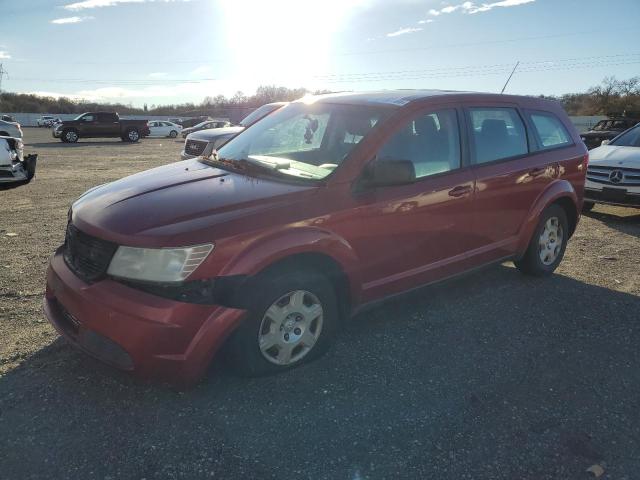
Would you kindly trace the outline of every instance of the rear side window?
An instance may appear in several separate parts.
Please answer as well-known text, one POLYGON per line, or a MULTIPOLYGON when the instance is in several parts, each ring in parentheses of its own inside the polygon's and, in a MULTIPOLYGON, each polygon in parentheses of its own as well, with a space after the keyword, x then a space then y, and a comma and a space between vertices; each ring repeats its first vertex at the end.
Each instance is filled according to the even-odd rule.
POLYGON ((540 145, 540 149, 549 149, 572 145, 573 142, 568 132, 560 120, 554 114, 543 112, 531 112, 529 115, 540 145))
POLYGON ((475 148, 475 163, 486 163, 522 155, 528 153, 528 147, 526 131, 523 122, 515 108, 470 108, 470 115, 472 141, 475 148))

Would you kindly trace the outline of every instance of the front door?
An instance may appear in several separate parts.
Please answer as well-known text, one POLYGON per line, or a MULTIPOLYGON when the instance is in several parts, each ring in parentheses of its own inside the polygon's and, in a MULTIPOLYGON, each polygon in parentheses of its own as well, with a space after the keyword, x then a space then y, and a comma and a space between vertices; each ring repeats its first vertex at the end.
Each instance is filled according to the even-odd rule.
POLYGON ((363 303, 457 273, 461 268, 467 253, 477 246, 472 234, 473 219, 472 215, 475 179, 472 169, 466 167, 462 154, 459 111, 453 107, 439 110, 421 111, 401 127, 379 151, 374 161, 410 160, 414 167, 417 181, 406 185, 370 188, 355 194, 356 221, 349 229, 349 242, 358 254, 362 265, 363 303))

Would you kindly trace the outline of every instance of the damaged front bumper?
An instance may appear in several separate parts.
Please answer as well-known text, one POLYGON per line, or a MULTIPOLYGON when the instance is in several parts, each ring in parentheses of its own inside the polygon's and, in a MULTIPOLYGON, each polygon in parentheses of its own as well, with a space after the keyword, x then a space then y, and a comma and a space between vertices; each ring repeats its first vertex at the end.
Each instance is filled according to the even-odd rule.
POLYGON ((0 165, 0 187, 9 184, 21 184, 30 182, 34 178, 37 164, 37 154, 29 154, 21 160, 17 160, 8 165, 0 165))

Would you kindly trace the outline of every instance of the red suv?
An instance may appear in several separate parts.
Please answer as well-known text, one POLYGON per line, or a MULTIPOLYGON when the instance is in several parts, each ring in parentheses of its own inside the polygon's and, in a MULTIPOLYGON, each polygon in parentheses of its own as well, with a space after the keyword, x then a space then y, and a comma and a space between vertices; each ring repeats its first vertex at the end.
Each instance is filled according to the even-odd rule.
POLYGON ((232 365, 251 375, 284 370, 316 357, 325 350, 343 321, 364 305, 492 263, 512 260, 523 273, 545 276, 557 269, 581 212, 588 153, 559 103, 530 97, 438 91, 388 91, 371 93, 348 93, 311 97, 289 104, 244 131, 212 155, 156 168, 87 191, 70 208, 65 242, 51 258, 44 306, 47 317, 60 333, 84 351, 112 365, 141 375, 192 382, 199 378, 223 343, 232 365))

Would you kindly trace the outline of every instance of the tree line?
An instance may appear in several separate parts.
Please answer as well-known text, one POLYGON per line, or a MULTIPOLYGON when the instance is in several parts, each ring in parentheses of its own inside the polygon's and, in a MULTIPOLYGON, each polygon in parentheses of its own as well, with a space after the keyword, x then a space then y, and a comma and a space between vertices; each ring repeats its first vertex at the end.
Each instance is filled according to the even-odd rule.
MULTIPOLYGON (((253 96, 238 92, 229 98, 223 95, 208 96, 200 103, 186 103, 174 105, 145 105, 141 109, 130 104, 93 102, 82 100, 74 100, 63 97, 56 98, 36 95, 5 92, 0 94, 0 112, 18 112, 64 114, 78 114, 88 111, 114 111, 128 115, 142 114, 168 116, 190 116, 205 115, 231 117, 239 110, 250 110, 266 103, 281 101, 291 101, 310 93, 328 93, 328 91, 311 92, 304 88, 291 88, 272 86, 260 86, 253 96)), ((561 102, 569 115, 596 115, 619 114, 625 112, 629 115, 640 115, 640 75, 626 80, 618 80, 614 77, 607 77, 598 85, 583 93, 572 93, 549 98, 553 98, 561 102)))

